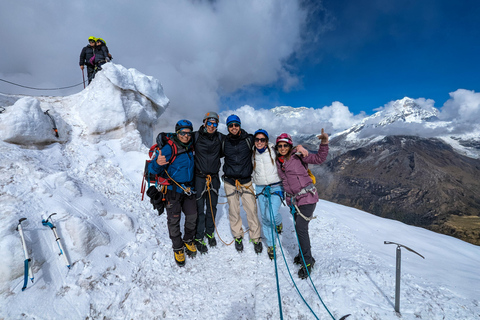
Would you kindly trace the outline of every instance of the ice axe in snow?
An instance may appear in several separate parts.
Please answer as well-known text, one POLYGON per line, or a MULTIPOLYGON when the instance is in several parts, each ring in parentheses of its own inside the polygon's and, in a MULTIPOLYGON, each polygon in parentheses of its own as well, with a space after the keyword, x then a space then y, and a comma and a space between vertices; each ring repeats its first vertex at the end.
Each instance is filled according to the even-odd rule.
POLYGON ((55 121, 53 117, 48 113, 49 109, 44 112, 44 114, 46 114, 51 120, 53 125, 53 129, 55 133, 55 135, 58 139, 59 136, 55 121))
POLYGON ((34 277, 30 262, 32 261, 29 257, 24 236, 23 231, 21 224, 26 218, 20 218, 17 227, 17 231, 19 232, 21 239, 25 257, 24 264, 24 284, 22 288, 22 292, 26 289, 28 282, 28 281, 29 276, 32 282, 34 281, 34 277))
POLYGON ((395 311, 400 314, 400 291, 401 261, 401 247, 402 247, 418 255, 424 259, 426 258, 420 254, 412 249, 408 247, 398 243, 388 241, 384 241, 384 244, 392 244, 397 245, 396 254, 396 275, 395 306, 395 311))
POLYGON ((52 213, 47 219, 42 220, 42 225, 45 226, 50 227, 53 232, 57 244, 60 252, 59 251, 59 255, 62 255, 66 264, 66 265, 70 270, 70 262, 69 262, 64 250, 57 233, 55 225, 53 225, 53 223, 49 221, 51 216, 56 215, 56 213, 52 213))

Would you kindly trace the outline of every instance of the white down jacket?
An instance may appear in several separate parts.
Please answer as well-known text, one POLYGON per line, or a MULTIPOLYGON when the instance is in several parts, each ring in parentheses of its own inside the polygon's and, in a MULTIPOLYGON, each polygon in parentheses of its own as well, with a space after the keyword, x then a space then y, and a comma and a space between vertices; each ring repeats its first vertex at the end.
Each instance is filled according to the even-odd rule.
POLYGON ((275 151, 273 143, 269 143, 267 147, 271 150, 266 150, 260 154, 256 148, 252 160, 254 163, 254 168, 252 176, 253 182, 257 185, 268 185, 276 183, 281 181, 277 171, 277 167, 275 163, 275 151))

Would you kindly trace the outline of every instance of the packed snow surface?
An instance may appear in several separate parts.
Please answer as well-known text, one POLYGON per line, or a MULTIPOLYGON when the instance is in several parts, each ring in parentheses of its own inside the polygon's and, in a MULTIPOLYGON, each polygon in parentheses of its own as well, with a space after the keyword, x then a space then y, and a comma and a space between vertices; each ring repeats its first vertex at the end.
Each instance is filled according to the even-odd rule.
POLYGON ((5 97, 0 101, 6 110, 0 114, 0 248, 2 256, 0 267, 0 319, 280 319, 337 319, 348 313, 351 319, 477 319, 480 315, 480 278, 478 274, 480 263, 480 248, 457 239, 325 201, 319 202, 309 230, 316 264, 310 280, 299 280, 293 259, 298 249, 291 215, 286 207, 281 207, 285 231, 278 237, 282 250, 277 250, 277 267, 279 287, 277 291, 275 262, 269 260, 266 251, 256 256, 252 244, 247 244, 243 254, 234 249, 228 221, 228 208, 222 186, 216 222, 218 246, 188 261, 183 269, 175 265, 165 215, 158 216, 147 200, 141 201, 141 180, 154 125, 169 103, 159 82, 133 69, 128 70, 119 65, 108 64, 87 89, 70 97, 5 97), (400 315, 394 311, 396 245, 385 245, 384 240, 400 243, 423 255, 425 259, 402 248, 400 315), (23 293, 24 256, 19 234, 16 230, 19 218, 28 218, 22 224, 29 253, 33 263, 34 280, 23 293), (68 269, 59 251, 52 231, 40 222, 54 212, 52 219, 72 267, 68 269), (54 136, 51 119, 43 113, 47 110, 55 118, 60 138, 54 136))

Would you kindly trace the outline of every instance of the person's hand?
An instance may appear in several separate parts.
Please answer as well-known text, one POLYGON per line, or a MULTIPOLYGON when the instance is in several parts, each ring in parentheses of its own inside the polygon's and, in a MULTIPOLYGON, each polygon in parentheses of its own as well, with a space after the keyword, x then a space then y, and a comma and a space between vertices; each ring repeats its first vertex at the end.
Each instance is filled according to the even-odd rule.
POLYGON ((329 140, 329 138, 328 134, 324 132, 324 128, 321 129, 321 134, 316 136, 321 140, 321 144, 328 144, 329 140))
POLYGON ((304 157, 308 156, 309 152, 301 145, 297 145, 296 148, 297 153, 302 153, 300 154, 304 157))
POLYGON ((169 163, 166 161, 166 157, 161 154, 161 150, 158 150, 158 155, 156 161, 158 165, 163 166, 169 163))
POLYGON ((84 65, 81 65, 80 68, 83 72, 84 69, 84 65))

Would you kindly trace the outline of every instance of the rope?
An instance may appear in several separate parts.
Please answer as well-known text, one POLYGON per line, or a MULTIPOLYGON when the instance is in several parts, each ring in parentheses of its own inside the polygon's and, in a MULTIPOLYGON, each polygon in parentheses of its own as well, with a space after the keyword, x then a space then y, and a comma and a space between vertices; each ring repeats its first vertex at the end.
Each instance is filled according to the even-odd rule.
POLYGON ((263 195, 267 197, 268 201, 268 205, 270 214, 271 234, 272 238, 274 242, 273 244, 274 252, 274 259, 275 271, 276 279, 277 291, 278 301, 279 305, 280 319, 283 320, 283 316, 281 300, 280 288, 279 283, 278 270, 276 258, 275 241, 275 237, 274 232, 277 233, 276 227, 274 221, 275 221, 271 201, 271 197, 270 186, 266 186, 262 191, 263 195), (266 192, 266 196, 265 194, 264 192, 266 192))
POLYGON ((170 180, 174 182, 177 186, 181 188, 187 196, 193 195, 192 194, 192 192, 190 187, 185 188, 183 187, 177 182, 172 178, 171 177, 168 173, 166 169, 165 172, 170 180))
MULTIPOLYGON (((306 272, 307 270, 308 277, 320 301, 326 310, 333 320, 335 320, 334 316, 331 313, 323 301, 316 288, 311 277, 307 267, 306 268, 306 272)), ((296 207, 291 206, 291 213, 293 217, 294 226, 296 232, 296 230, 295 213, 297 209, 300 213, 300 211, 296 205, 294 206, 296 207)), ((297 242, 300 249, 300 254, 302 258, 303 264, 306 267, 306 263, 304 257, 303 252, 301 249, 300 243, 299 241, 298 234, 299 233, 295 232, 297 238, 297 242)), ((282 253, 283 255, 283 251, 282 249, 282 253)))
POLYGON ((56 88, 38 88, 26 86, 15 83, 2 79, 0 79, 0 81, 4 82, 17 86, 29 89, 38 90, 57 90, 70 88, 75 87, 79 85, 84 84, 84 82, 81 82, 77 84, 69 86, 56 88))
MULTIPOLYGON (((206 187, 209 198, 209 202, 211 211, 212 218, 214 223, 215 230, 219 239, 221 240, 221 242, 228 246, 232 244, 235 241, 233 240, 227 244, 221 237, 218 231, 214 215, 213 210, 212 202, 211 198, 210 187, 212 180, 212 179, 210 175, 207 175, 206 180, 206 187)), ((203 192, 202 195, 203 197, 203 192)))
MULTIPOLYGON (((299 290, 292 276, 286 260, 282 245, 274 222, 275 219, 271 202, 271 195, 270 186, 266 186, 262 192, 264 196, 268 199, 268 205, 270 214, 270 218, 272 238, 274 239, 274 247, 275 249, 275 244, 274 229, 277 236, 278 241, 287 270, 290 277, 293 283, 295 288, 303 301, 312 313, 316 319, 319 319, 315 313, 305 299, 299 290)), ((275 270, 277 286, 277 292, 279 304, 280 314, 280 318, 283 319, 283 315, 282 311, 280 290, 278 276, 278 269, 276 259, 276 250, 274 250, 275 270)), ((312 285, 316 293, 322 304, 326 310, 333 320, 335 320, 334 316, 330 312, 321 298, 311 278, 307 268, 306 270, 312 285)), ((304 265, 306 265, 301 248, 297 232, 296 232, 295 232, 297 239, 298 244, 304 265)), ((295 216, 295 207, 298 209, 297 205, 296 207, 291 206, 291 212, 293 216, 295 231, 296 231, 295 216)))

